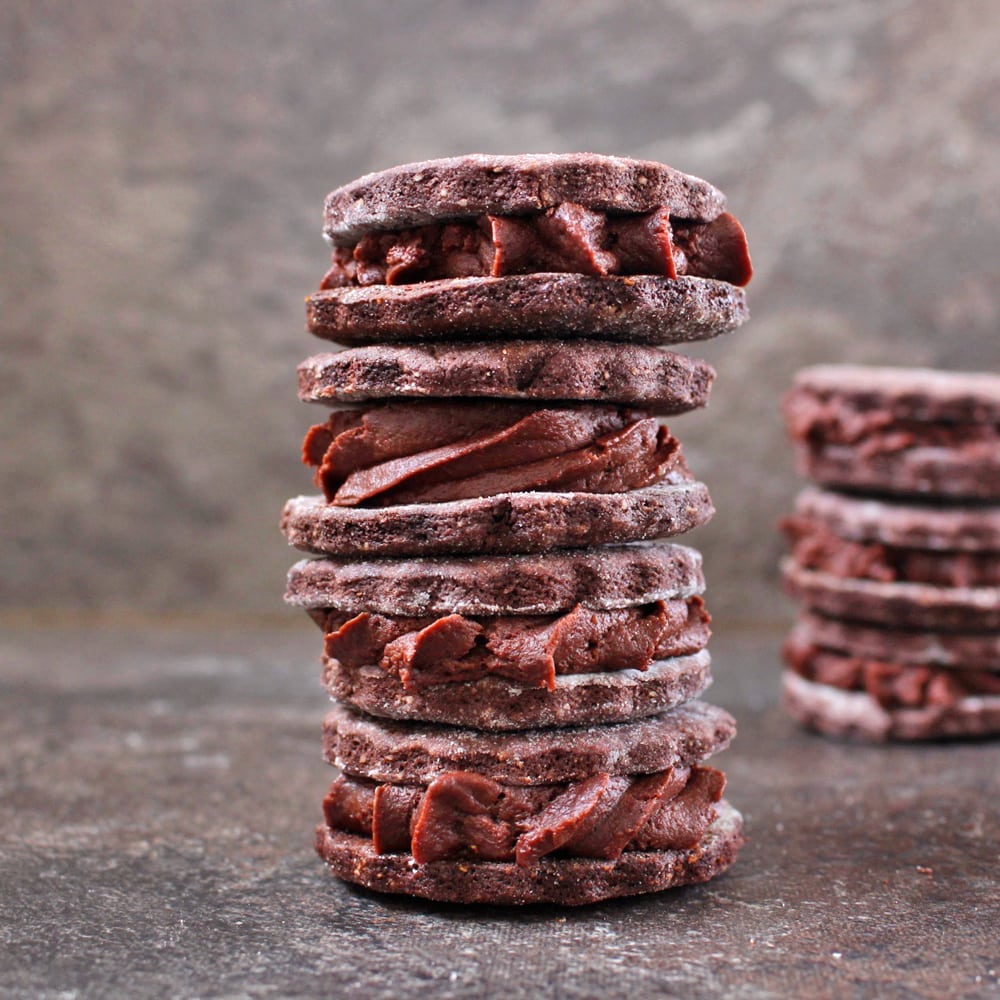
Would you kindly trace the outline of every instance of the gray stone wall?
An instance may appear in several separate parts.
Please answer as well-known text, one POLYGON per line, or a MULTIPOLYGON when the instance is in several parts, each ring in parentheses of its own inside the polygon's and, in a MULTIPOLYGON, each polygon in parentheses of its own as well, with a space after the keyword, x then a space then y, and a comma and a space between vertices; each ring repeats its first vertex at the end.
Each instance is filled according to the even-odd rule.
POLYGON ((273 614, 292 555, 275 527, 284 497, 311 489, 297 458, 300 436, 316 412, 295 401, 294 365, 320 345, 303 333, 302 300, 326 267, 319 215, 325 191, 365 171, 409 160, 470 151, 600 151, 664 160, 723 186, 750 236, 757 274, 750 288, 752 323, 736 335, 703 348, 720 372, 710 409, 674 421, 694 468, 711 486, 720 514, 693 539, 706 553, 712 607, 722 621, 786 619, 774 572, 781 545, 773 526, 796 486, 776 404, 795 368, 826 359, 985 369, 997 367, 1000 139, 1000 6, 990 0, 849 0, 717 0, 711 3, 497 2, 373 3, 243 0, 102 0, 98 3, 9 0, 0 7, 0 306, 0 606, 7 610, 44 608, 273 614))

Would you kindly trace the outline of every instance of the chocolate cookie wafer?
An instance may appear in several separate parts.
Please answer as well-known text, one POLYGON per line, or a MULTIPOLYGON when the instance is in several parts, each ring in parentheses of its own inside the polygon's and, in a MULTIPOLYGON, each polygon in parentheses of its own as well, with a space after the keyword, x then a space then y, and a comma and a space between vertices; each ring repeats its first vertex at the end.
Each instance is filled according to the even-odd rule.
POLYGON ((708 521, 715 510, 703 482, 664 482, 622 493, 546 492, 501 493, 494 496, 448 502, 403 504, 379 509, 334 507, 319 496, 302 496, 286 502, 280 525, 290 544, 303 551, 337 556, 390 557, 480 553, 486 555, 541 552, 563 548, 579 548, 676 536, 708 521))
POLYGON ((724 711, 695 701, 663 715, 633 723, 497 735, 466 729, 382 723, 336 708, 327 718, 324 730, 327 758, 343 770, 324 801, 325 823, 317 830, 317 849, 338 876, 380 891, 401 892, 445 901, 508 904, 547 902, 579 904, 705 880, 727 868, 743 840, 740 815, 721 799, 725 776, 702 762, 729 742, 735 727, 724 711))
POLYGON ((343 612, 414 616, 435 614, 484 615, 544 615, 567 611, 579 604, 599 611, 692 597, 704 590, 700 552, 689 547, 665 542, 527 555, 482 558, 468 557, 361 560, 327 558, 299 561, 289 571, 285 601, 306 610, 332 608, 343 612))
POLYGON ((705 406, 716 371, 706 362, 654 347, 593 341, 574 344, 564 341, 514 341, 502 343, 374 345, 315 355, 298 366, 300 400, 323 403, 354 403, 405 397, 442 399, 469 398, 628 404, 657 415, 674 415, 705 406))
POLYGON ((800 471, 817 482, 846 489, 955 499, 1000 500, 1000 376, 919 369, 876 368, 846 365, 821 365, 801 370, 783 404, 800 471))
POLYGON ((790 558, 782 562, 782 576, 787 592, 809 609, 836 618, 911 629, 971 631, 1000 629, 1000 586, 942 586, 938 584, 895 580, 886 581, 847 576, 805 568, 790 558))

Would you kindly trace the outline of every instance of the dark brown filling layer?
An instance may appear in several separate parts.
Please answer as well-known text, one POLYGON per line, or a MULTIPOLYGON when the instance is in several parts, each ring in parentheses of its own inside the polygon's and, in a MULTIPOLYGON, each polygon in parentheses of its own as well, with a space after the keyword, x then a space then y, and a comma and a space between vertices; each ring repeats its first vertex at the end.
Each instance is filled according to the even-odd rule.
POLYGON ((363 613, 352 617, 329 611, 322 622, 326 635, 325 655, 351 669, 374 664, 398 678, 406 689, 413 692, 434 684, 464 682, 488 676, 504 677, 530 687, 555 688, 556 676, 633 669, 646 670, 653 661, 697 652, 708 644, 710 617, 700 598, 664 601, 638 607, 601 612, 579 606, 563 615, 471 618, 455 614, 437 617, 412 618, 363 613))
POLYGON ((849 446, 855 449, 859 459, 893 454, 913 448, 943 448, 958 452, 970 459, 997 457, 997 447, 1000 443, 1000 426, 986 423, 952 423, 896 419, 889 410, 854 410, 840 400, 823 400, 809 393, 794 392, 785 399, 784 409, 790 436, 817 452, 828 446, 849 446))
POLYGON ((972 696, 1000 695, 1000 674, 975 669, 965 670, 920 666, 907 666, 829 652, 812 645, 789 641, 784 648, 785 661, 793 671, 808 680, 845 690, 866 692, 884 709, 937 707, 943 710, 953 707, 960 699, 972 696))
POLYGON ((781 527, 792 543, 792 556, 800 566, 845 578, 859 578, 887 582, 904 581, 955 587, 980 586, 1000 586, 1000 556, 992 552, 937 551, 899 548, 878 543, 862 543, 842 539, 807 517, 792 516, 782 519, 781 527))
POLYGON ((591 211, 578 204, 564 203, 536 216, 509 217, 486 215, 473 220, 434 224, 393 232, 370 232, 352 247, 334 249, 331 266, 320 286, 322 290, 354 285, 403 284, 446 278, 513 275, 542 272, 576 273, 596 276, 619 275, 656 275, 672 278, 682 275, 712 278, 740 286, 747 284, 753 274, 745 234, 739 222, 727 212, 707 224, 670 217, 665 207, 644 214, 614 215, 591 211))
POLYGON ((339 506, 380 506, 420 502, 441 502, 515 491, 547 490, 604 493, 627 491, 656 483, 673 473, 680 479, 689 479, 678 441, 644 411, 605 406, 541 409, 516 403, 452 402, 446 403, 390 403, 363 411, 349 410, 334 411, 326 423, 311 427, 303 443, 303 461, 316 468, 315 480, 329 502, 339 506))
POLYGON ((322 805, 328 826, 372 838, 377 853, 410 852, 418 864, 446 860, 514 861, 527 868, 553 851, 577 857, 617 859, 624 850, 688 849, 696 846, 715 815, 726 782, 722 772, 705 766, 678 766, 655 774, 623 777, 600 774, 573 784, 521 787, 502 785, 476 773, 457 771, 443 774, 426 787, 383 784, 343 775, 334 781, 322 805))

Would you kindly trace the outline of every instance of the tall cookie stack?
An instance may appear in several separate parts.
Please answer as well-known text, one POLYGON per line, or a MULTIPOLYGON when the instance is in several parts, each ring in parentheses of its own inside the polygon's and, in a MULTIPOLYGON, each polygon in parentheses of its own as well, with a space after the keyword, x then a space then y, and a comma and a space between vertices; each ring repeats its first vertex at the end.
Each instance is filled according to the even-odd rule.
POLYGON ((801 370, 784 402, 789 433, 796 447, 800 471, 814 481, 797 499, 794 515, 783 522, 793 550, 782 567, 786 587, 804 608, 785 646, 784 703, 804 724, 830 734, 878 740, 910 740, 1000 734, 1000 376, 929 370, 830 365, 801 370))
POLYGON ((711 680, 701 555, 691 548, 659 541, 702 524, 714 513, 707 490, 687 469, 679 443, 656 418, 704 406, 715 374, 709 366, 656 346, 714 337, 743 323, 750 266, 744 234, 715 187, 660 164, 587 155, 473 156, 414 164, 363 177, 328 196, 324 232, 335 249, 320 291, 307 299, 308 329, 347 348, 310 358, 299 367, 301 399, 338 408, 308 432, 302 453, 324 495, 290 500, 281 523, 290 543, 315 556, 291 568, 286 600, 307 610, 324 632, 323 682, 338 703, 324 722, 325 756, 341 770, 326 798, 316 847, 336 875, 371 888, 461 902, 576 904, 706 880, 730 865, 742 840, 741 818, 721 797, 725 776, 703 762, 730 741, 735 726, 726 712, 696 700, 711 680))

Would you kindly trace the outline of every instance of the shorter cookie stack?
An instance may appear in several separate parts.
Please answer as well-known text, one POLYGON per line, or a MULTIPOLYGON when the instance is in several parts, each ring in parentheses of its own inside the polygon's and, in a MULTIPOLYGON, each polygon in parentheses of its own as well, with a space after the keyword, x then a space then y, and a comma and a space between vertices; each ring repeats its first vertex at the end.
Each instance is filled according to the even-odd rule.
POLYGON ((828 734, 882 741, 994 735, 1000 733, 1000 376, 923 370, 823 364, 800 371, 783 403, 788 429, 796 449, 799 471, 817 483, 800 492, 793 515, 782 521, 793 550, 781 567, 786 590, 803 605, 799 620, 785 644, 784 702, 789 712, 806 725, 828 734))
POLYGON ((289 500, 281 524, 290 543, 313 556, 292 567, 285 599, 307 611, 324 633, 323 683, 339 704, 324 720, 325 757, 341 770, 324 802, 316 849, 338 876, 366 887, 456 902, 576 904, 706 880, 729 866, 742 842, 741 816, 721 798, 725 777, 705 761, 728 744, 736 729, 727 712, 696 700, 711 681, 700 553, 665 540, 706 522, 714 512, 707 489, 687 468, 679 442, 658 419, 704 406, 715 375, 710 366, 657 346, 717 336, 743 323, 750 264, 743 232, 712 185, 660 164, 583 154, 568 156, 472 156, 407 165, 362 178, 329 195, 324 222, 334 259, 320 291, 307 299, 309 331, 348 348, 311 357, 299 367, 300 398, 335 409, 307 433, 302 454, 323 494, 289 500))

